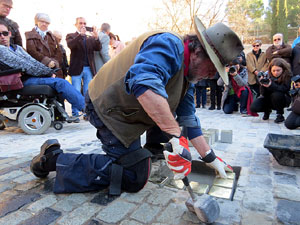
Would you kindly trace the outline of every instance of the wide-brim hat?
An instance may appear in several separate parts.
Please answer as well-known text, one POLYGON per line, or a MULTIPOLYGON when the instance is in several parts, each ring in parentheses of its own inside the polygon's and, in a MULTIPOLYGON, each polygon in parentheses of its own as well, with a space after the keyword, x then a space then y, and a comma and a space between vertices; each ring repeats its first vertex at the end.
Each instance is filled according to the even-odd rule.
POLYGON ((225 84, 228 84, 228 75, 225 69, 225 65, 229 64, 233 60, 243 51, 244 47, 241 41, 234 31, 233 31, 223 23, 218 23, 206 29, 200 19, 196 15, 194 18, 195 30, 198 37, 200 41, 205 49, 207 53, 223 80, 225 84))

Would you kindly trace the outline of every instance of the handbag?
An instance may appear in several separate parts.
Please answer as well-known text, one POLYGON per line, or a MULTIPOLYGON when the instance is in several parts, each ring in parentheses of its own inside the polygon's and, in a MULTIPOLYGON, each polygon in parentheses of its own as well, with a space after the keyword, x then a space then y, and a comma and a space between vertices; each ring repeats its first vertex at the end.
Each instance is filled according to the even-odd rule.
POLYGON ((4 75, 0 76, 0 92, 6 92, 8 91, 21 89, 23 88, 23 84, 21 79, 21 75, 22 76, 20 72, 16 73, 13 73, 8 75, 4 75))

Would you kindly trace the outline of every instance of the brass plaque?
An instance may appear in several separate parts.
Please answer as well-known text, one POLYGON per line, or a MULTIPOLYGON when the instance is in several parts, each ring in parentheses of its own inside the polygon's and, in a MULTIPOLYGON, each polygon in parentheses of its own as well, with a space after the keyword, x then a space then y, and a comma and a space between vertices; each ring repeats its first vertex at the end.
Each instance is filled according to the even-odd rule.
MULTIPOLYGON (((191 180, 190 185, 194 193, 201 194, 208 193, 209 189, 209 185, 207 184, 201 184, 197 182, 192 181, 191 180)), ((184 187, 184 185, 182 181, 180 180, 174 180, 172 183, 172 185, 179 189, 183 189, 184 187)))
POLYGON ((230 179, 215 178, 213 185, 216 186, 218 186, 232 189, 233 188, 234 180, 230 179))
POLYGON ((192 181, 191 183, 190 181, 190 185, 194 193, 203 194, 204 194, 208 193, 209 189, 209 185, 207 184, 201 184, 197 182, 192 181))
POLYGON ((235 180, 236 176, 237 175, 233 172, 226 172, 227 178, 228 179, 230 179, 235 180))
POLYGON ((232 189, 228 188, 221 187, 217 186, 212 186, 208 194, 215 197, 219 198, 230 199, 232 194, 232 189))

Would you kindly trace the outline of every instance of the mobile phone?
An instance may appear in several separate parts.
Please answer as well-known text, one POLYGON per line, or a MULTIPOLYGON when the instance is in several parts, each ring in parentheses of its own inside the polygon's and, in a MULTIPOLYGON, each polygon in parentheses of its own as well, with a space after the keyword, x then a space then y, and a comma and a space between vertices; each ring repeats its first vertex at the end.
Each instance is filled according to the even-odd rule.
POLYGON ((86 26, 85 29, 86 27, 86 31, 93 32, 93 27, 90 27, 86 26))

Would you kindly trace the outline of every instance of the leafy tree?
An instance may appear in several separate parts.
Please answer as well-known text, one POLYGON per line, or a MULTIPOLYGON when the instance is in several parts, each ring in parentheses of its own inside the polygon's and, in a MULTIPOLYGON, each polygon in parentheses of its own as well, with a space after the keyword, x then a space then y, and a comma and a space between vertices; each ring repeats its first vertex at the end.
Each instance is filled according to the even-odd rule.
POLYGON ((262 21, 262 16, 264 13, 264 7, 263 0, 229 0, 226 7, 226 13, 228 21, 229 24, 232 29, 240 35, 242 39, 246 36, 248 35, 248 31, 252 28, 253 29, 259 25, 262 21))

